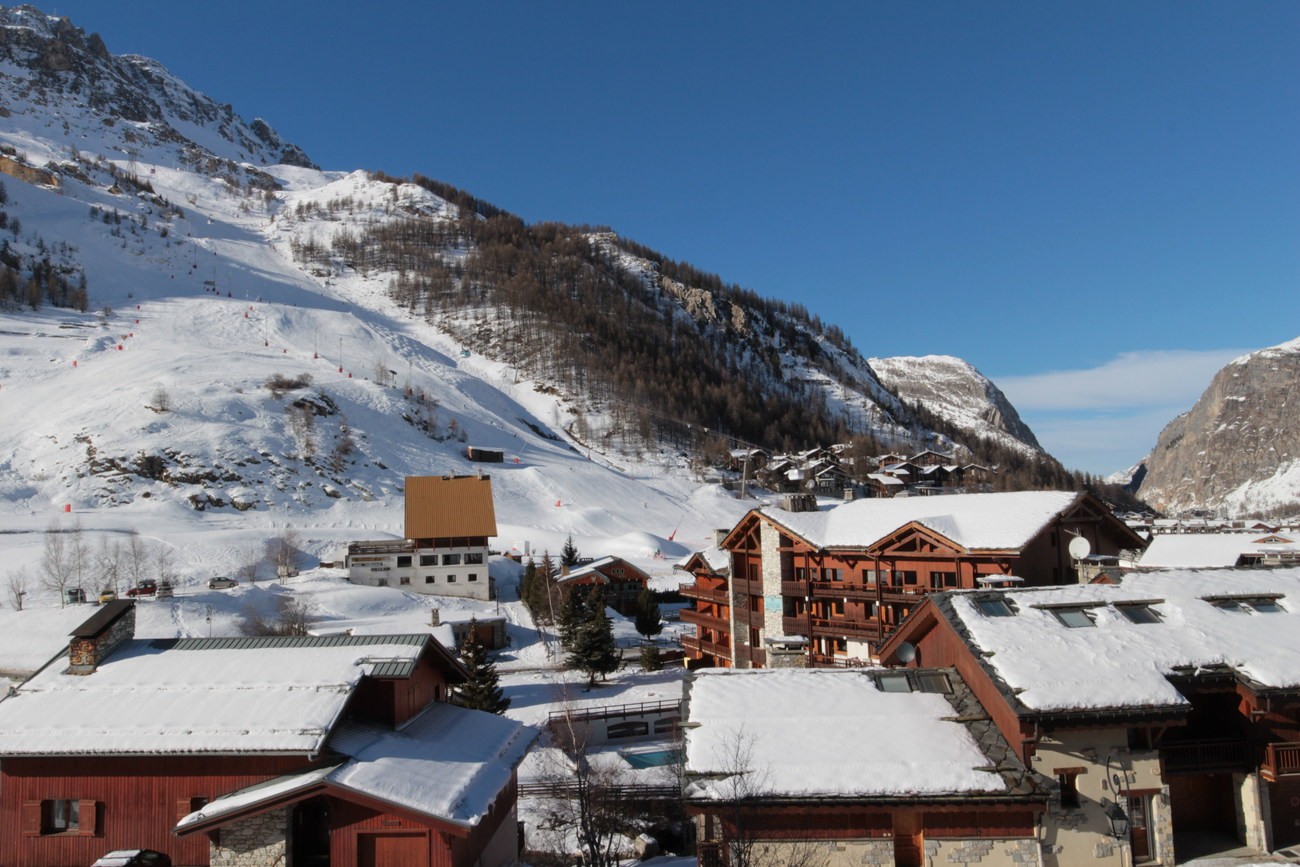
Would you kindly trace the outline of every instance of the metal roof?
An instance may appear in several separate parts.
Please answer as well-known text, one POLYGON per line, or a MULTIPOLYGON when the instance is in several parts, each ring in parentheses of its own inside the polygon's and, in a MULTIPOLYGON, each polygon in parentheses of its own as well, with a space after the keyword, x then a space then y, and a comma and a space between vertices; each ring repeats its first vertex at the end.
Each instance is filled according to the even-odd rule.
POLYGON ((338 634, 322 636, 277 636, 186 638, 177 640, 172 649, 181 650, 234 650, 276 648, 311 648, 352 646, 359 647, 396 644, 423 645, 431 637, 427 634, 374 635, 356 635, 338 634))
POLYGON ((490 478, 486 476, 433 477, 416 476, 405 479, 405 534, 407 539, 419 539, 461 537, 491 537, 497 534, 490 478))

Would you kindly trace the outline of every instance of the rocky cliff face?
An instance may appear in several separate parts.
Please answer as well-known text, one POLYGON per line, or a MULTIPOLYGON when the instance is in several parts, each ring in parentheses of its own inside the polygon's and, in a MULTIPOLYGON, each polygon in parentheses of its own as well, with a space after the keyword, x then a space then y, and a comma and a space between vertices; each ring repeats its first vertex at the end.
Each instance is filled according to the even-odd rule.
POLYGON ((883 384, 905 402, 919 401, 941 417, 965 430, 1023 451, 1043 452, 1036 437, 1001 391, 968 362, 951 356, 872 358, 869 363, 883 384))
POLYGON ((0 118, 13 118, 13 125, 50 128, 50 137, 74 140, 77 132, 93 132, 91 138, 104 137, 100 124, 116 128, 122 150, 128 155, 156 143, 190 144, 223 159, 261 164, 287 164, 313 168, 308 156, 297 146, 283 141, 265 121, 244 122, 229 104, 220 104, 187 86, 154 60, 134 55, 112 56, 98 34, 87 35, 67 19, 48 15, 29 5, 0 9, 0 68, 7 83, 0 91, 0 118))
POLYGON ((1147 472, 1137 494, 1156 508, 1174 515, 1204 509, 1235 515, 1300 504, 1300 396, 1296 395, 1300 377, 1300 339, 1240 357, 1220 370, 1192 410, 1168 423, 1146 463, 1147 472))

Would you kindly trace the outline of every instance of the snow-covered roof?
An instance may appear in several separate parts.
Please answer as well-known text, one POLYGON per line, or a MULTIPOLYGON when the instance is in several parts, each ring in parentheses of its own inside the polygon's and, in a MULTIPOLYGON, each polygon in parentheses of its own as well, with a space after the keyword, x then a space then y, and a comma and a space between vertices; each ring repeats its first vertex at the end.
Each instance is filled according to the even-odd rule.
POLYGON ((968 494, 914 498, 866 499, 835 505, 811 512, 789 512, 773 507, 762 508, 762 514, 818 547, 866 547, 913 521, 929 528, 969 550, 1012 550, 1021 548, 1030 541, 1054 518, 1075 502, 1077 494, 1051 491, 968 494))
POLYGON ((1300 689, 1300 569, 1287 569, 1183 570, 1125 575, 1119 585, 1076 585, 1066 587, 1000 591, 1015 610, 1013 616, 990 616, 978 610, 970 593, 941 594, 935 601, 963 626, 976 650, 1029 710, 1043 712, 1183 707, 1189 704, 1167 678, 1176 668, 1224 665, 1266 688, 1300 689), (1134 623, 1121 612, 1125 602, 1147 608, 1157 616, 1155 622, 1134 623), (1055 612, 1071 607, 1084 612, 1094 625, 1066 626, 1055 612), (1251 599, 1258 600, 1267 613, 1252 608, 1251 599), (1263 602, 1269 599, 1277 601, 1277 611, 1263 602))
POLYGON ((573 569, 567 574, 557 578, 557 583, 563 583, 594 575, 600 581, 608 580, 600 570, 604 567, 610 566, 616 562, 621 562, 638 572, 642 571, 621 558, 610 555, 583 564, 573 569))
POLYGON ((360 678, 381 669, 405 669, 414 664, 429 639, 429 635, 343 636, 291 639, 127 640, 89 675, 67 675, 63 656, 44 668, 0 704, 0 755, 98 755, 248 752, 312 753, 320 751, 360 678))
POLYGON ((1139 561, 1143 568, 1215 568, 1236 566, 1243 555, 1261 557, 1283 555, 1300 556, 1300 546, 1293 542, 1261 541, 1265 539, 1276 540, 1278 536, 1262 531, 1258 533, 1195 533, 1161 534, 1155 535, 1139 561))
POLYGON ((537 730, 507 718, 437 702, 397 731, 361 724, 342 726, 330 741, 330 748, 351 758, 342 762, 305 773, 283 776, 214 800, 178 822, 178 831, 199 824, 208 825, 222 818, 324 783, 465 827, 476 825, 511 778, 513 772, 537 736, 537 730))
POLYGON ((871 473, 867 476, 872 480, 883 485, 890 486, 904 486, 904 482, 900 479, 894 476, 877 473, 871 473))
POLYGON ((944 694, 881 691, 871 670, 795 669, 727 670, 717 669, 697 671, 689 684, 686 722, 687 797, 725 800, 743 793, 760 796, 823 797, 938 796, 983 793, 1007 793, 1007 787, 966 727, 953 719, 957 715, 944 694))

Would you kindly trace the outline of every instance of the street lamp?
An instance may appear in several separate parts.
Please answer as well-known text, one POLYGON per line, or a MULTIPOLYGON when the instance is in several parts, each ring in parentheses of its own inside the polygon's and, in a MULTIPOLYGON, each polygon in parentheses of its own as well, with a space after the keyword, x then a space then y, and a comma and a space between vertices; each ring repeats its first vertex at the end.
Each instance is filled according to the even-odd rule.
POLYGON ((1117 839, 1125 838, 1129 833, 1130 827, 1130 820, 1124 809, 1116 802, 1112 802, 1109 806, 1105 807, 1104 814, 1110 823, 1112 835, 1117 839))

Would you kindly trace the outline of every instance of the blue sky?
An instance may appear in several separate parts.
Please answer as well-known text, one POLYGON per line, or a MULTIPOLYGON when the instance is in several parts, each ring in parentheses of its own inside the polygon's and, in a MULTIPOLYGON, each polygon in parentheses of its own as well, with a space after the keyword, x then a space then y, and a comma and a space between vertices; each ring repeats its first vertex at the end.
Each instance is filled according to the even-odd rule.
POLYGON ((969 360, 1004 389, 1048 448, 1069 466, 1104 473, 1139 460, 1165 422, 1190 407, 1218 367, 1237 354, 1300 336, 1300 5, 1292 2, 888 3, 458 3, 228 2, 221 4, 61 2, 43 8, 103 36, 111 52, 147 54, 246 117, 262 116, 326 168, 418 172, 450 182, 529 219, 601 225, 765 295, 799 301, 827 321, 839 324, 866 356, 950 354, 969 360))

